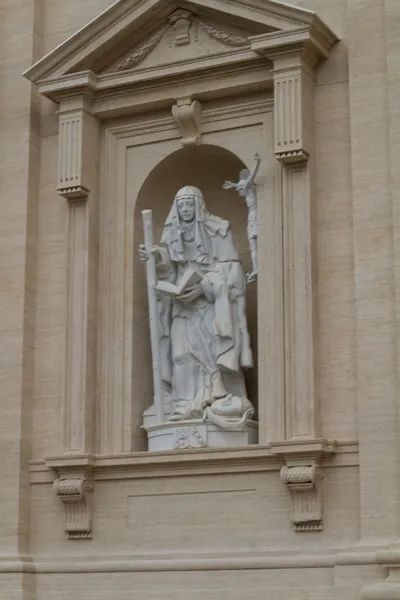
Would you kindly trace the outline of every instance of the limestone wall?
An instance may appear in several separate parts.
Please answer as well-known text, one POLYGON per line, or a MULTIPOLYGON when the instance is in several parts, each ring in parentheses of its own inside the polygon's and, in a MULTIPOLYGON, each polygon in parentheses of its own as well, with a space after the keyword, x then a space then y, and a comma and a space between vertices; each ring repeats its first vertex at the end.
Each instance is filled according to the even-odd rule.
MULTIPOLYGON (((141 183, 161 159, 179 148, 179 141, 167 142, 172 149, 146 150, 129 149, 124 195, 99 193, 99 243, 98 354, 100 361, 96 385, 96 454, 105 457, 94 478, 92 540, 68 540, 64 531, 64 506, 53 491, 54 474, 42 460, 63 453, 63 393, 65 382, 65 317, 67 309, 67 201, 57 194, 58 136, 57 106, 45 99, 22 77, 22 72, 110 5, 112 0, 0 0, 0 14, 3 24, 0 61, 1 152, 0 177, 0 432, 2 491, 0 495, 0 599, 46 600, 56 598, 137 599, 229 598, 233 600, 359 598, 363 586, 384 580, 387 574, 375 554, 399 539, 398 365, 399 220, 400 72, 400 5, 397 0, 294 0, 290 4, 314 10, 341 39, 318 73, 316 85, 316 187, 314 256, 316 260, 315 306, 317 355, 316 382, 324 438, 338 441, 336 456, 325 460, 323 474, 324 531, 295 532, 290 523, 291 495, 278 475, 283 463, 262 453, 251 462, 247 453, 204 461, 187 458, 169 465, 168 458, 152 465, 140 454, 146 443, 137 421, 151 394, 150 366, 134 353, 150 352, 145 334, 144 275, 129 253, 140 238, 139 211, 157 187, 153 185, 135 207, 137 191, 134 166, 139 166, 141 183), (127 202, 131 237, 124 248, 118 246, 118 233, 112 229, 121 199, 127 202), (106 303, 122 280, 126 291, 122 330, 112 330, 115 305, 106 303), (122 334, 126 341, 122 379, 110 368, 122 334), (112 412, 119 394, 125 394, 122 413, 112 412), (138 279, 126 282, 128 262, 138 279), (126 463, 113 464, 115 452, 126 456, 126 463), (115 249, 118 263, 108 263, 115 249)), ((273 132, 266 116, 262 126, 249 129, 235 149, 237 161, 225 161, 227 171, 251 159, 259 129, 266 151, 273 132)), ((157 198, 164 218, 170 190, 181 180, 178 162, 174 171, 163 172, 165 197, 157 198)), ((233 226, 245 260, 245 243, 239 225, 245 214, 237 207, 233 226)), ((229 207, 210 192, 210 205, 231 218, 229 207)), ((258 290, 258 309, 266 300, 271 282, 265 280, 258 290)), ((198 183, 213 188, 204 168, 198 183)), ((259 185, 268 196, 266 170, 259 185)), ((102 127, 102 152, 106 126, 102 127)))

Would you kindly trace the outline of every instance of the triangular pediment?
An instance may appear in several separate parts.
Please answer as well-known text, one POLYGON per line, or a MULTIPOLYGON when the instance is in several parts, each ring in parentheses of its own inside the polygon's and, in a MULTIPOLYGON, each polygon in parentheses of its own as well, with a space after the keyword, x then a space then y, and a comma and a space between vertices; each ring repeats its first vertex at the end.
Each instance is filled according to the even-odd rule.
POLYGON ((92 65, 80 65, 84 68, 89 68, 98 74, 107 74, 140 69, 150 69, 160 65, 166 65, 178 64, 183 61, 188 62, 207 56, 215 56, 250 47, 249 36, 269 31, 264 27, 257 25, 252 29, 245 28, 240 24, 227 23, 216 19, 214 15, 204 15, 179 8, 168 15, 163 23, 134 42, 128 50, 117 47, 118 55, 103 57, 92 65))
POLYGON ((71 74, 89 71, 99 75, 142 68, 150 68, 160 64, 171 64, 194 60, 204 55, 218 55, 249 47, 249 37, 315 25, 334 36, 313 12, 273 0, 185 0, 178 4, 171 0, 119 0, 109 8, 30 68, 24 75, 35 83, 44 83, 71 74))

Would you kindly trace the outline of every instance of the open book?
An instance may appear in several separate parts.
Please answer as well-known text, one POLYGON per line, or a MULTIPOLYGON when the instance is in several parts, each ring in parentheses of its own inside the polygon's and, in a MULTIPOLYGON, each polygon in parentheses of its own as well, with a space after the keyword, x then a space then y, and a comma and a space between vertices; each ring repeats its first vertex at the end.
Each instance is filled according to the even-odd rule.
POLYGON ((159 280, 156 286, 156 290, 160 292, 174 296, 177 296, 184 293, 188 288, 199 283, 202 278, 202 274, 199 272, 191 268, 186 269, 186 270, 177 284, 175 284, 165 281, 159 280))

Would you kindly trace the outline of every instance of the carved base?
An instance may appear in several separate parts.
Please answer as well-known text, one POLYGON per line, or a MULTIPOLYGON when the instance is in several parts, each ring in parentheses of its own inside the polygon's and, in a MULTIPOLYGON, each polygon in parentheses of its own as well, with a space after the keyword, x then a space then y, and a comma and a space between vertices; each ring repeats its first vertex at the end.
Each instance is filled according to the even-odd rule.
POLYGON ((244 447, 250 445, 257 444, 258 440, 258 424, 254 421, 247 421, 246 425, 241 429, 237 430, 223 430, 214 424, 206 421, 198 420, 190 420, 175 422, 165 422, 160 424, 156 424, 154 410, 153 406, 144 413, 144 425, 148 438, 148 451, 163 451, 193 449, 208 448, 223 448, 244 447))

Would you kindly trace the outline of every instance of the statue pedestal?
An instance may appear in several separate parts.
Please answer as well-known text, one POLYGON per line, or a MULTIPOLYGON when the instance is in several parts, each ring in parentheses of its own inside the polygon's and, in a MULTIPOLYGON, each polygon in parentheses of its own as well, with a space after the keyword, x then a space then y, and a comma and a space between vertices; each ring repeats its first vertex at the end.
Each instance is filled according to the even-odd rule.
MULTIPOLYGON (((161 451, 208 448, 223 448, 242 447, 258 443, 258 423, 254 421, 249 420, 244 427, 238 430, 225 430, 208 421, 196 420, 189 420, 172 422, 168 421, 160 424, 156 424, 154 405, 144 412, 144 422, 143 427, 146 431, 148 438, 148 451, 161 451)), ((169 415, 166 410, 166 419, 169 415)))

